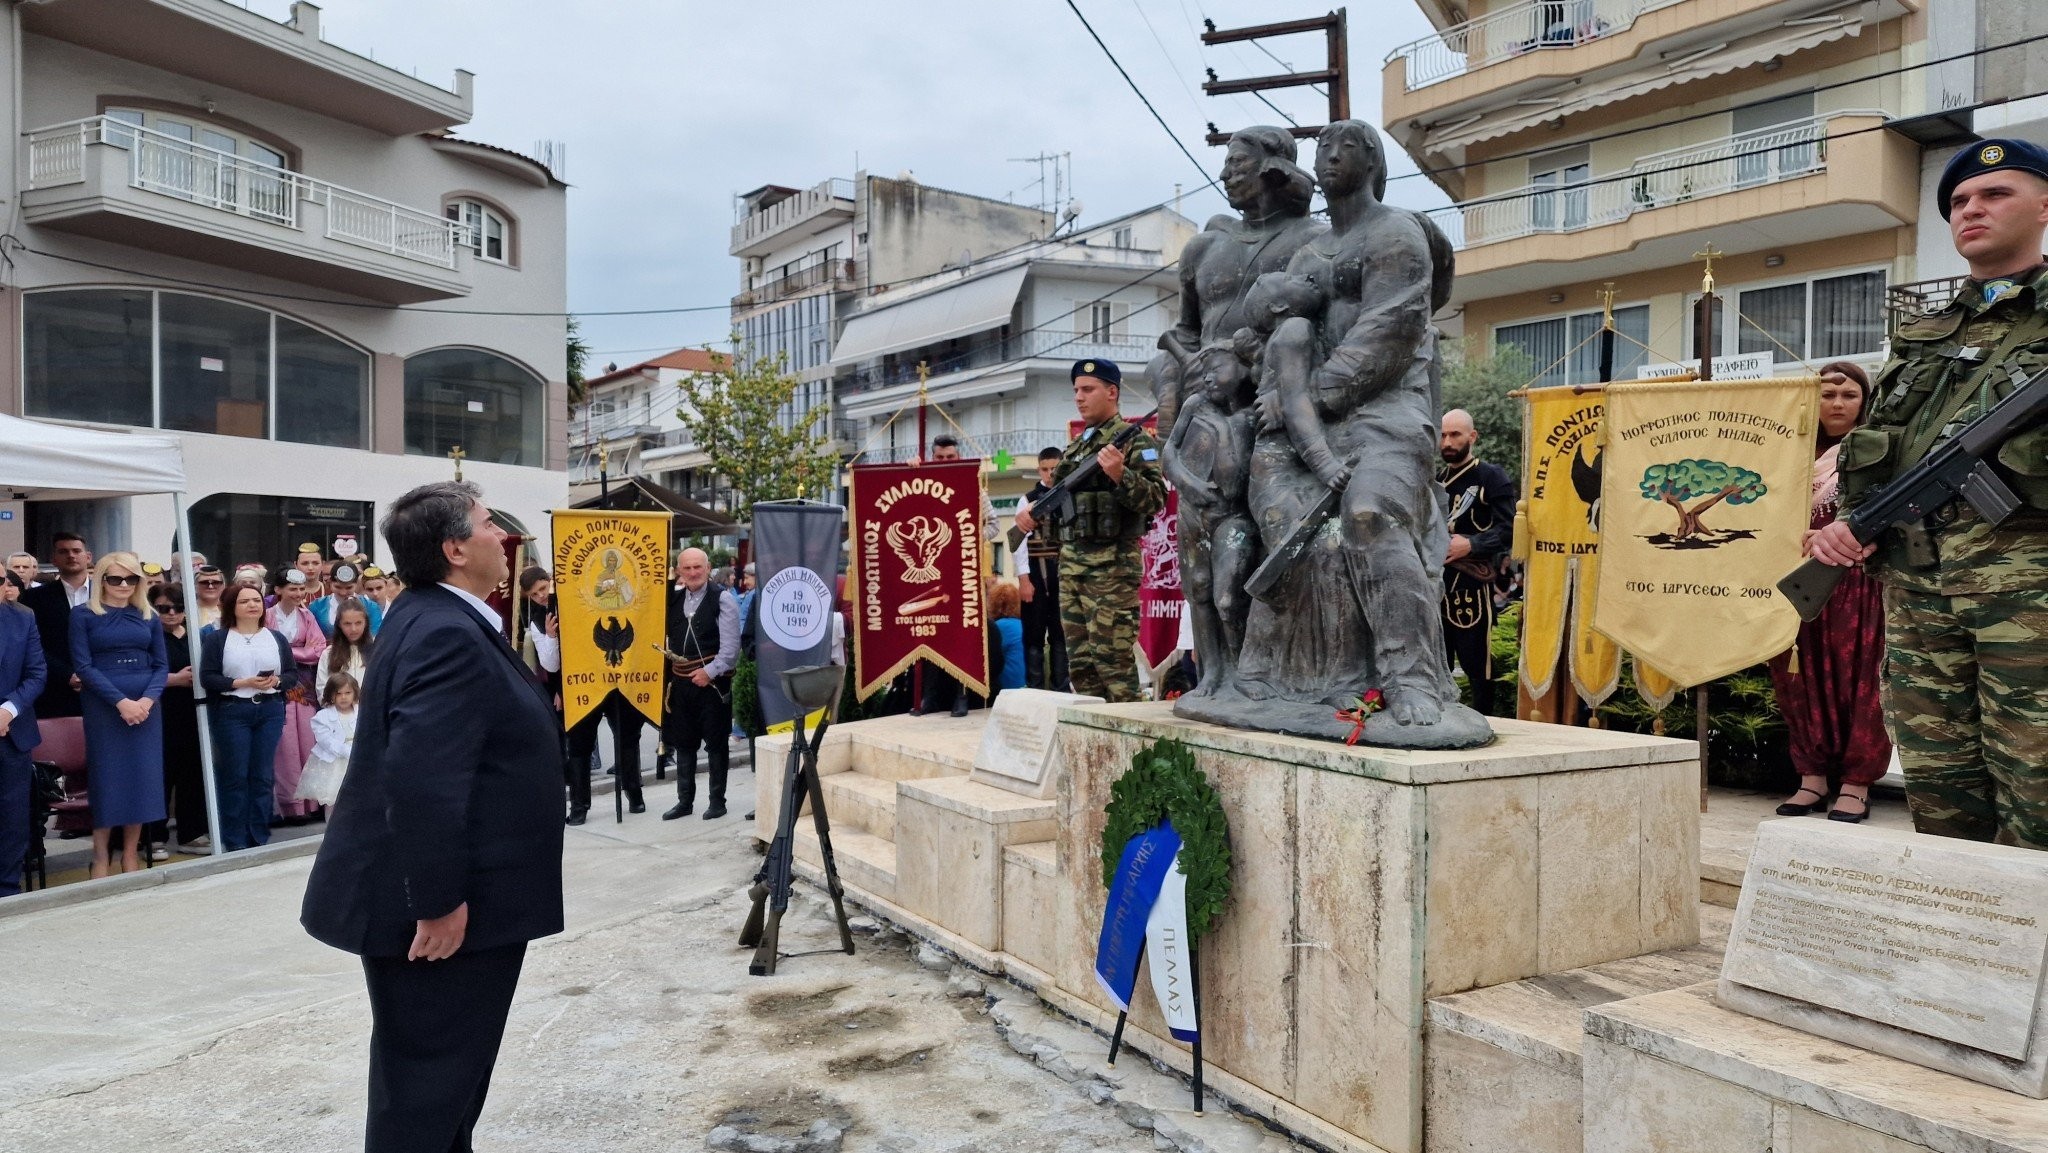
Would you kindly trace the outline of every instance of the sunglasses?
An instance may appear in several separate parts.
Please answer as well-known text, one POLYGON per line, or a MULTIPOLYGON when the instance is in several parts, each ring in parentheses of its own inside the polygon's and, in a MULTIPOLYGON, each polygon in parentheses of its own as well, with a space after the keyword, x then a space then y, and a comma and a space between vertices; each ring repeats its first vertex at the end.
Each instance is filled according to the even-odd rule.
POLYGON ((117 586, 132 586, 139 585, 143 578, 139 576, 132 575, 128 576, 107 575, 103 578, 106 584, 117 586))
POLYGON ((215 587, 224 586, 225 582, 224 578, 213 578, 211 579, 201 579, 197 583, 202 586, 213 586, 215 587))
POLYGON ((151 605, 153 609, 160 614, 182 613, 184 610, 178 607, 168 603, 159 603, 151 605))

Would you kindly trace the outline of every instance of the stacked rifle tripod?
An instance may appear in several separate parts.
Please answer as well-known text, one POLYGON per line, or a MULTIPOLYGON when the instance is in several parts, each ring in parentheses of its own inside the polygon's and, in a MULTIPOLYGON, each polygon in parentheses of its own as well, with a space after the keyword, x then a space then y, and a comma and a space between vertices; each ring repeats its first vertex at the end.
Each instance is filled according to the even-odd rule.
POLYGON ((753 905, 739 938, 739 945, 756 949, 748 971, 754 976, 774 975, 779 958, 779 927, 789 903, 792 879, 795 824, 807 799, 818 840, 826 887, 831 897, 840 938, 840 949, 789 955, 801 956, 838 951, 851 956, 855 951, 832 847, 824 797, 817 769, 819 753, 844 677, 844 667, 828 664, 788 669, 781 674, 785 694, 799 707, 787 760, 775 837, 750 892, 753 905), (804 728, 806 716, 819 713, 816 726, 807 737, 804 728))

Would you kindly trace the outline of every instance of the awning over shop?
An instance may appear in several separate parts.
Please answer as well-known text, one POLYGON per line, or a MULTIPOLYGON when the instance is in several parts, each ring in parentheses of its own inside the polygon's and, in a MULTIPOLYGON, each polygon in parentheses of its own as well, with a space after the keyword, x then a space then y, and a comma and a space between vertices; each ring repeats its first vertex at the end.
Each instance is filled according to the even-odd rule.
POLYGON ((625 511, 666 511, 673 515, 673 530, 679 533, 701 533, 707 535, 733 535, 741 530, 738 524, 666 487, 641 477, 634 477, 612 482, 608 497, 590 497, 572 504, 575 509, 607 509, 625 511))
POLYGON ((1492 113, 1428 129, 1423 142, 1426 151, 1440 153, 1529 129, 1553 120, 1669 87, 1757 65, 1860 33, 1867 26, 1874 26, 1881 14, 1878 0, 1870 1, 1829 14, 1785 21, 1763 30, 1716 45, 1711 44, 1667 62, 1645 66, 1601 82, 1573 89, 1568 97, 1529 96, 1492 113))
POLYGON ((848 320, 833 353, 833 361, 841 363, 857 362, 1002 326, 1009 321, 1029 270, 1027 266, 1019 266, 942 287, 903 301, 857 314, 848 320))

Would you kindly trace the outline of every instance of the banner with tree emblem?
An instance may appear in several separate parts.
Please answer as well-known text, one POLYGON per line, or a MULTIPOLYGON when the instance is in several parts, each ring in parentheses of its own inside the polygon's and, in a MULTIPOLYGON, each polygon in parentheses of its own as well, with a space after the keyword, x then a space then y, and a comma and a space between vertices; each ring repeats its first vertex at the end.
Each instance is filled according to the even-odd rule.
POLYGON ((1810 375, 1761 380, 1608 385, 1601 518, 1604 552, 1596 593, 1595 628, 1683 685, 1696 685, 1769 659, 1794 643, 1800 620, 1774 584, 1801 561, 1800 545, 1810 511, 1817 383, 1810 375))
POLYGON ((615 691, 652 722, 660 724, 669 565, 667 554, 670 526, 669 513, 555 511, 553 515, 554 577, 559 617, 565 727, 572 727, 615 691))
POLYGON ((1605 404, 1600 389, 1557 387, 1529 390, 1525 432, 1523 499, 1517 530, 1517 556, 1525 562, 1520 680, 1533 697, 1549 693, 1570 637, 1568 676, 1582 699, 1595 706, 1612 693, 1619 682, 1620 652, 1615 645, 1592 630, 1591 598, 1600 559, 1599 525, 1602 459, 1599 431, 1605 404))
POLYGON ((986 693, 989 682, 985 616, 981 461, 967 459, 919 464, 856 465, 851 471, 850 494, 853 522, 854 627, 857 695, 865 699, 918 659, 929 659, 976 693, 986 693))

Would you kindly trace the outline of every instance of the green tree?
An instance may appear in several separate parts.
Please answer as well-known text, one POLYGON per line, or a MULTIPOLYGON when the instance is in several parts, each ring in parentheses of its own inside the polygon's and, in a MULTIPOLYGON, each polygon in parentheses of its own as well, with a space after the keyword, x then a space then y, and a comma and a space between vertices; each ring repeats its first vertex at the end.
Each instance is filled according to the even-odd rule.
POLYGON ((1750 470, 1717 461, 1687 459, 1647 467, 1639 487, 1643 499, 1667 503, 1675 510, 1680 522, 1673 539, 1685 540, 1706 531, 1701 521, 1701 514, 1723 500, 1734 506, 1754 502, 1768 492, 1761 475, 1750 470), (1684 504, 1686 500, 1697 500, 1691 506, 1684 504))
POLYGON ((571 315, 567 320, 565 333, 566 367, 565 381, 568 387, 568 403, 571 411, 585 399, 586 366, 590 353, 589 345, 580 332, 580 319, 571 315))
POLYGON ((786 370, 786 357, 746 358, 735 338, 732 355, 721 357, 716 371, 692 374, 682 381, 683 402, 677 415, 716 471, 734 488, 736 518, 747 519, 753 502, 816 496, 835 478, 839 462, 828 431, 827 412, 822 406, 797 410, 798 378, 786 370))
POLYGON ((1536 371, 1532 360, 1518 348, 1488 349, 1480 340, 1463 342, 1445 342, 1441 347, 1443 358, 1443 405, 1446 411, 1461 408, 1470 413, 1480 438, 1477 455, 1502 467, 1519 487, 1522 481, 1523 422, 1524 402, 1507 394, 1529 384, 1536 371))

